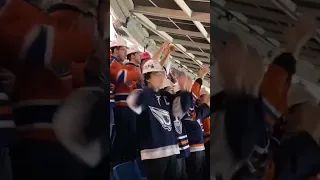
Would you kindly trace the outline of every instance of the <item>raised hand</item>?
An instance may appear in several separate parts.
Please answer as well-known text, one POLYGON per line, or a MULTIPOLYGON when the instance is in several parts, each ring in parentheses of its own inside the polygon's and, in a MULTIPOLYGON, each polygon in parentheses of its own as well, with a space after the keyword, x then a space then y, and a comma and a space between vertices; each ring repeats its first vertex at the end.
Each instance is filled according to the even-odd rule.
POLYGON ((208 73, 210 69, 209 70, 209 65, 204 65, 203 67, 199 72, 199 78, 204 79, 204 78, 208 73))
POLYGON ((173 44, 169 44, 168 49, 168 50, 170 53, 174 51, 175 50, 175 46, 173 44))
POLYGON ((220 73, 221 79, 222 84, 226 92, 237 92, 242 91, 242 89, 241 85, 244 73, 244 68, 246 59, 248 56, 248 50, 246 44, 243 44, 240 40, 236 35, 233 35, 226 43, 224 46, 220 45, 216 45, 218 50, 215 53, 217 61, 218 69, 220 73))
POLYGON ((312 15, 308 14, 304 14, 297 20, 294 26, 289 26, 287 32, 283 33, 285 34, 286 46, 286 51, 293 53, 295 55, 299 55, 301 49, 307 42, 311 37, 315 36, 316 30, 316 20, 312 15))
POLYGON ((193 84, 192 79, 189 77, 187 77, 186 81, 183 81, 183 83, 181 87, 182 92, 183 91, 187 91, 190 92, 193 84))
POLYGON ((168 40, 167 40, 163 43, 162 47, 165 48, 166 48, 170 45, 170 41, 168 40))

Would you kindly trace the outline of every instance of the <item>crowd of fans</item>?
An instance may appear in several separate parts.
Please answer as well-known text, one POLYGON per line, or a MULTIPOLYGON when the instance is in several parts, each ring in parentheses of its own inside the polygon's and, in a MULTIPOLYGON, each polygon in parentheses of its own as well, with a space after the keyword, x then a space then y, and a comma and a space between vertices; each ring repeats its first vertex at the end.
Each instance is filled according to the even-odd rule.
POLYGON ((36 1, 10 0, 0 3, 1 49, 1 76, 0 147, 0 179, 8 180, 31 179, 36 180, 91 179, 109 179, 110 168, 128 161, 141 159, 148 179, 202 179, 204 175, 209 176, 208 162, 205 158, 205 146, 210 130, 209 109, 210 103, 209 93, 201 88, 205 75, 210 71, 206 65, 200 70, 198 78, 193 81, 183 72, 174 72, 165 68, 169 56, 174 50, 174 45, 167 42, 152 56, 147 52, 140 52, 136 46, 129 48, 121 37, 110 43, 110 57, 107 48, 109 43, 107 26, 110 14, 108 1, 67 0, 54 4, 45 10, 38 7, 36 1))
POLYGON ((209 163, 205 155, 205 143, 208 143, 208 137, 210 133, 210 94, 203 88, 201 88, 205 76, 209 71, 209 67, 205 66, 200 70, 198 78, 194 81, 183 72, 179 71, 171 71, 165 68, 169 56, 174 50, 174 46, 168 42, 164 43, 152 57, 148 52, 140 52, 137 46, 128 47, 124 39, 119 37, 110 43, 111 52, 110 71, 111 83, 110 100, 111 108, 110 119, 113 119, 114 126, 111 126, 111 136, 114 140, 112 144, 111 161, 114 166, 129 161, 133 161, 141 157, 142 162, 147 178, 152 180, 163 179, 209 179, 209 171, 205 171, 206 163, 209 163))

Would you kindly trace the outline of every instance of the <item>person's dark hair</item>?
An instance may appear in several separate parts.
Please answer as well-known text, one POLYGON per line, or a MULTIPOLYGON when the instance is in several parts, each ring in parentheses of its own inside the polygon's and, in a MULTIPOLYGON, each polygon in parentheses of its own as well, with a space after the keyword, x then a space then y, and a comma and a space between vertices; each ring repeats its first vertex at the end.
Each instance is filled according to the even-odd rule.
POLYGON ((119 50, 120 47, 118 46, 114 47, 112 47, 110 48, 112 53, 114 53, 115 49, 119 50))
POLYGON ((137 54, 135 53, 131 53, 127 55, 127 58, 130 62, 131 60, 131 55, 137 54))
POLYGON ((144 74, 144 83, 147 87, 148 82, 146 81, 149 80, 151 75, 151 72, 147 72, 149 73, 144 74))

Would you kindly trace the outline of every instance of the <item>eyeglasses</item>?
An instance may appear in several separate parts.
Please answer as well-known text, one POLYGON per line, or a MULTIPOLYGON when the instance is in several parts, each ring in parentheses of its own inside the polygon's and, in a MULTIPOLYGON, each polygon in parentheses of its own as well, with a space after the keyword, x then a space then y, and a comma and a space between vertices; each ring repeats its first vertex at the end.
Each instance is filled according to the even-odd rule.
POLYGON ((128 49, 126 48, 119 48, 119 52, 121 50, 122 51, 126 51, 128 49))

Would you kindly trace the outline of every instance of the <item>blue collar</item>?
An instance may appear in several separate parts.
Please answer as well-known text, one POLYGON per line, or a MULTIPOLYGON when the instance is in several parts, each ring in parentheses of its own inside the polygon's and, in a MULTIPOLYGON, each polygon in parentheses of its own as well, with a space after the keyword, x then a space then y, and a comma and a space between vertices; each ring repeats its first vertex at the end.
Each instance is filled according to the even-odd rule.
POLYGON ((119 59, 117 57, 113 56, 110 57, 110 62, 116 61, 119 62, 119 59))

